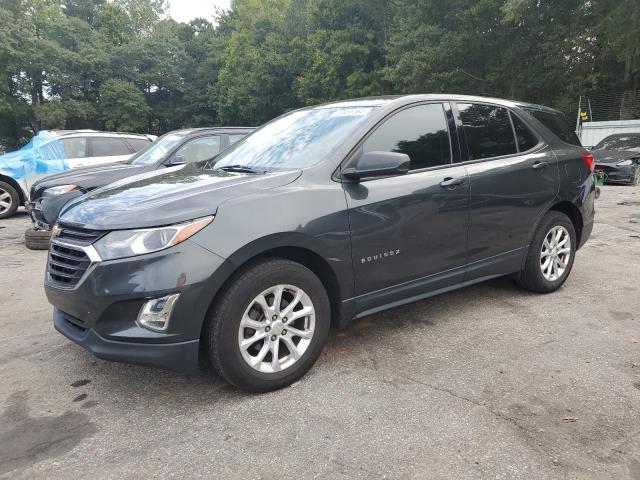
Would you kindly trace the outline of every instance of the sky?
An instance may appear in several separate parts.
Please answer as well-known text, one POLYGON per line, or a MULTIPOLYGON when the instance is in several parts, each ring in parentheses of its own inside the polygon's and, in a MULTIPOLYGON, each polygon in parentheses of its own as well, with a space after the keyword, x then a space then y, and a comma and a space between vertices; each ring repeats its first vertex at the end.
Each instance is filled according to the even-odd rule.
POLYGON ((188 22, 195 18, 204 18, 211 21, 217 7, 228 10, 231 0, 169 0, 169 12, 171 17, 179 22, 188 22))

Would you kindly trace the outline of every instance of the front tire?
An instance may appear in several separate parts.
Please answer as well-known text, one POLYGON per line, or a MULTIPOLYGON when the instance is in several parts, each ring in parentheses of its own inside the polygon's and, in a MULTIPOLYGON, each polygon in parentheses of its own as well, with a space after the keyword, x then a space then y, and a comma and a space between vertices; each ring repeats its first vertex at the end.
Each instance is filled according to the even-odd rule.
POLYGON ((313 365, 320 354, 329 332, 331 311, 328 297, 322 282, 312 271, 300 264, 289 260, 276 258, 264 260, 242 271, 223 292, 210 314, 205 332, 205 340, 212 365, 218 374, 241 390, 249 392, 265 392, 285 387, 300 379, 313 365))
POLYGON ((542 219, 530 246, 524 268, 517 280, 518 284, 525 289, 539 293, 550 293, 556 291, 564 284, 570 273, 574 262, 577 245, 575 230, 573 224, 567 215, 556 211, 550 211, 542 219))
POLYGON ((0 219, 8 218, 14 215, 20 204, 20 197, 15 188, 8 183, 0 181, 0 219))
POLYGON ((633 186, 637 186, 640 182, 640 166, 635 166, 633 174, 632 179, 629 184, 629 185, 633 186))

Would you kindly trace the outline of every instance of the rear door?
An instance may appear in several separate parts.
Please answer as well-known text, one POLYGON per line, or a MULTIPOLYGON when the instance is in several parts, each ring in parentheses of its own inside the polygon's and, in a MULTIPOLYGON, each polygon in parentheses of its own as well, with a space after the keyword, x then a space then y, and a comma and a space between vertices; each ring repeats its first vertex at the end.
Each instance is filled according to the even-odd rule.
POLYGON ((362 143, 361 151, 387 151, 405 153, 411 158, 409 174, 375 179, 365 179, 358 183, 344 183, 351 226, 353 264, 356 278, 357 308, 361 312, 455 283, 462 278, 466 254, 469 186, 465 167, 452 162, 452 146, 457 154, 457 139, 449 104, 431 103, 408 107, 393 114, 381 123, 362 143))
POLYGON ((103 137, 95 136, 89 138, 89 155, 84 162, 86 166, 112 163, 126 160, 132 155, 129 147, 121 137, 103 137))
POLYGON ((465 164, 470 180, 470 207, 468 247, 468 277, 475 278, 505 274, 520 270, 525 248, 528 244, 533 227, 557 195, 559 188, 559 173, 557 160, 553 152, 524 120, 525 116, 501 106, 481 103, 459 103, 457 105, 457 119, 466 158, 465 164))

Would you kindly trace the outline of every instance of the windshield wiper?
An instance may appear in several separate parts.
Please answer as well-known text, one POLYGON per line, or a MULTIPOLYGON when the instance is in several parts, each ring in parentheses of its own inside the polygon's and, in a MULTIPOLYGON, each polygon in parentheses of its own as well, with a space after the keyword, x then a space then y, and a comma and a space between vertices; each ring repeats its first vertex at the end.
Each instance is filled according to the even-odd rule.
POLYGON ((237 165, 231 165, 219 167, 216 169, 228 172, 251 173, 266 173, 266 170, 263 171, 254 169, 245 165, 237 165))

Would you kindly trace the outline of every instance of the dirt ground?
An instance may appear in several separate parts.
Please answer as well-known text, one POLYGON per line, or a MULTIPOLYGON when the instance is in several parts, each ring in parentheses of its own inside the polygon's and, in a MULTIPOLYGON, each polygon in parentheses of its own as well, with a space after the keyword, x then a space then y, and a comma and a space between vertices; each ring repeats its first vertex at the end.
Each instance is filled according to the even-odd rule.
POLYGON ((42 286, 46 252, 31 252, 23 246, 23 233, 29 224, 26 213, 0 223, 0 477, 13 479, 102 478, 346 479, 367 478, 640 479, 640 187, 604 187, 597 203, 597 222, 591 239, 578 254, 570 279, 558 293, 541 296, 520 291, 509 279, 500 279, 361 319, 345 332, 334 332, 317 365, 297 384, 281 391, 255 396, 238 393, 207 370, 193 376, 101 361, 55 332, 42 286))

